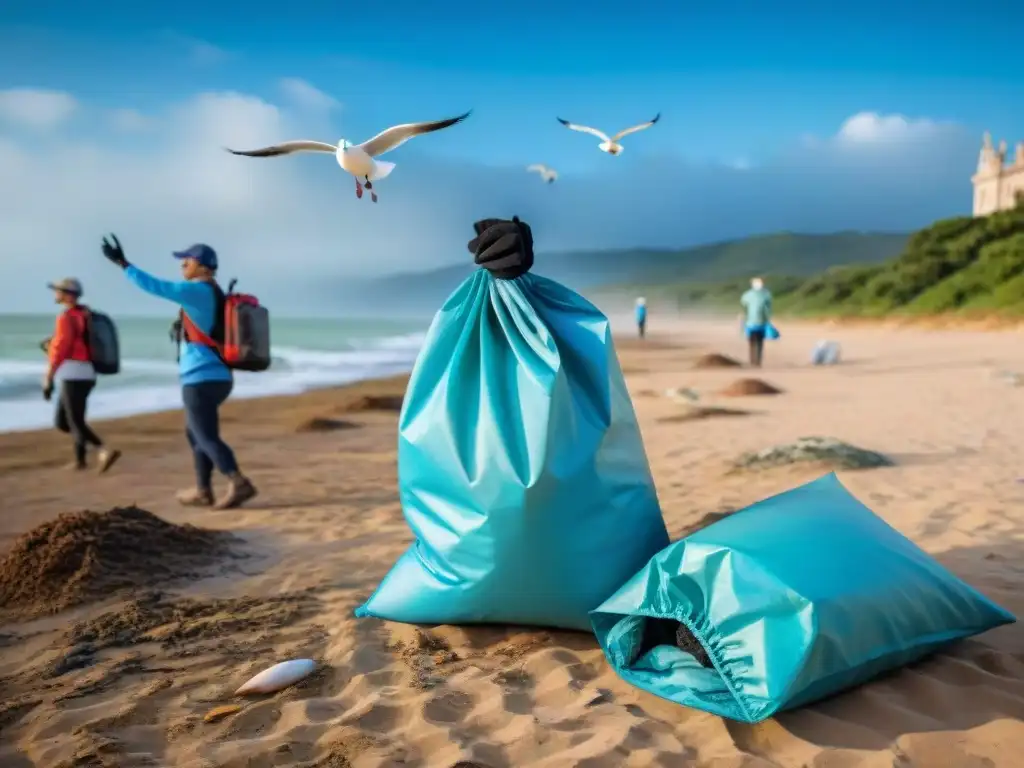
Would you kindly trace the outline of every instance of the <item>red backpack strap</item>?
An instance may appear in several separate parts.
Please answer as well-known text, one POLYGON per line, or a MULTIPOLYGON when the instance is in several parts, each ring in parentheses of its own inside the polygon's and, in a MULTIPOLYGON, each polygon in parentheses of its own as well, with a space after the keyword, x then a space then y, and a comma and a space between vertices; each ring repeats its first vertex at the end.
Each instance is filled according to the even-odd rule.
MULTIPOLYGON (((220 355, 222 344, 218 343, 211 335, 204 332, 196 325, 182 307, 179 313, 185 340, 213 348, 220 355)), ((226 308, 226 296, 215 281, 210 280, 208 283, 213 291, 215 300, 214 309, 214 332, 218 326, 223 327, 226 308)))
POLYGON ((214 339, 204 332, 194 323, 186 312, 182 311, 181 315, 182 325, 185 335, 185 340, 189 342, 196 343, 213 348, 215 350, 219 351, 219 345, 214 339))
MULTIPOLYGON (((202 345, 210 348, 224 365, 230 368, 224 356, 223 345, 215 340, 212 336, 204 332, 196 325, 182 307, 180 314, 183 336, 185 341, 202 345)), ((209 281, 215 295, 214 320, 214 327, 224 326, 224 317, 227 305, 227 298, 215 281, 209 281)))

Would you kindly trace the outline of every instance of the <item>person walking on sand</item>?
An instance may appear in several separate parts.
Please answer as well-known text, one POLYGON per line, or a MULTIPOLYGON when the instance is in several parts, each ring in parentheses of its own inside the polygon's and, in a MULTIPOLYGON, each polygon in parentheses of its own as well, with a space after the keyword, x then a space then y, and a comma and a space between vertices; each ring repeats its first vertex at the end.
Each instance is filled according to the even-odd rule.
MULTIPOLYGON (((185 338, 179 356, 179 370, 186 425, 186 436, 193 453, 196 487, 177 493, 177 499, 182 505, 228 509, 237 507, 257 496, 257 488, 240 471, 233 451, 219 435, 219 407, 228 399, 233 387, 233 375, 216 348, 185 338), (229 486, 225 494, 215 502, 212 481, 214 467, 229 480, 229 486)), ((109 261, 122 268, 130 281, 145 292, 178 304, 184 315, 203 333, 213 340, 222 342, 224 333, 224 295, 215 278, 218 267, 217 253, 210 246, 199 244, 172 255, 180 261, 183 281, 174 281, 159 279, 129 263, 117 238, 112 235, 111 242, 104 238, 101 251, 109 261)))
POLYGON ((88 445, 98 449, 98 470, 105 473, 121 456, 120 451, 107 448, 86 422, 87 400, 96 383, 96 372, 91 359, 88 333, 89 309, 80 302, 83 291, 81 282, 74 278, 66 278, 46 286, 54 292, 55 303, 63 308, 57 317, 53 336, 41 345, 48 355, 48 367, 42 383, 43 396, 47 401, 51 400, 57 381, 60 385, 55 415, 55 428, 72 436, 74 449, 74 461, 68 466, 72 469, 83 470, 87 468, 86 454, 88 445))
POLYGON ((744 310, 740 317, 748 340, 750 365, 754 367, 761 367, 762 363, 764 343, 771 320, 771 293, 765 288, 763 278, 756 277, 751 280, 750 287, 741 297, 740 304, 744 310))
POLYGON ((644 338, 645 336, 647 317, 647 310, 646 299, 643 297, 638 297, 636 301, 635 313, 635 317, 637 325, 639 338, 644 338))

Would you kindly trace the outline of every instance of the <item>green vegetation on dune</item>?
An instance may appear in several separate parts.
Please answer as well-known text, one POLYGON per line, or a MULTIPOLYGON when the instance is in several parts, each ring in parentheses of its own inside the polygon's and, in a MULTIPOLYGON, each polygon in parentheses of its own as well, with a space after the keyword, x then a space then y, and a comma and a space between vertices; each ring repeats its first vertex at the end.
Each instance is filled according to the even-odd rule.
POLYGON ((642 295, 683 308, 687 306, 733 306, 753 275, 765 276, 773 291, 778 294, 797 289, 810 276, 837 265, 880 263, 895 256, 907 246, 907 234, 884 233, 840 232, 826 235, 791 233, 781 233, 701 246, 672 254, 662 254, 656 259, 638 258, 624 251, 619 266, 628 271, 628 280, 605 280, 589 292, 594 298, 642 295))
POLYGON ((777 292, 777 310, 790 314, 876 317, 890 315, 929 315, 954 312, 969 314, 1024 314, 1024 208, 1019 207, 980 218, 962 217, 941 221, 913 235, 901 256, 882 264, 835 268, 807 280, 794 288, 777 292))
MULTIPOLYGON (((921 316, 951 313, 986 315, 1024 315, 1024 205, 982 218, 961 217, 939 221, 911 236, 899 256, 877 263, 852 263, 844 260, 809 277, 802 277, 786 256, 778 256, 777 269, 769 271, 766 280, 775 297, 775 307, 778 314, 805 316, 843 316, 848 317, 921 316)), ((734 307, 747 284, 746 278, 714 282, 691 281, 615 287, 617 291, 634 293, 646 288, 650 295, 682 307, 734 307)))

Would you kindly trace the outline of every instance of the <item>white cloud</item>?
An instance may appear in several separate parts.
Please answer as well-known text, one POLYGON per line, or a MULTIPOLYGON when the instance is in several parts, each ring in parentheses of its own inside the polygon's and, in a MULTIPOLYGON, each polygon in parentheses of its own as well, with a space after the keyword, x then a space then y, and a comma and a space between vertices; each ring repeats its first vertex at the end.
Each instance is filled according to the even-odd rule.
POLYGON ((340 107, 340 103, 333 97, 317 88, 302 78, 281 78, 278 84, 284 96, 290 103, 299 108, 322 112, 329 112, 340 107))
POLYGON ((77 100, 67 92, 29 88, 15 88, 0 92, 0 120, 25 127, 37 129, 47 129, 52 128, 67 120, 77 109, 77 100))
POLYGON ((171 45, 184 50, 186 59, 193 65, 202 67, 216 65, 226 60, 232 56, 231 52, 207 41, 171 30, 165 30, 163 34, 164 39, 171 45))
POLYGON ((134 133, 144 131, 152 126, 152 120, 148 117, 137 110, 129 108, 121 108, 110 111, 108 117, 111 127, 120 132, 127 133, 134 133))
POLYGON ((896 143, 926 139, 950 127, 945 124, 928 119, 912 119, 899 114, 885 115, 865 111, 853 115, 842 124, 836 136, 839 142, 849 144, 871 144, 896 143))
POLYGON ((692 164, 681 158, 636 156, 631 162, 605 164, 593 175, 564 175, 552 188, 541 185, 518 164, 506 169, 430 159, 431 147, 444 146, 445 138, 411 143, 395 154, 396 171, 379 185, 380 203, 355 199, 354 183, 328 155, 259 159, 230 156, 222 147, 257 147, 309 133, 308 114, 238 92, 203 93, 150 115, 145 144, 123 142, 111 124, 108 135, 61 136, 61 141, 0 131, 0 306, 16 311, 44 307, 45 291, 36 302, 30 287, 72 272, 89 284, 91 301, 123 310, 159 312, 159 305, 131 290, 99 254, 99 238, 111 229, 119 235, 132 261, 159 274, 174 274, 170 252, 198 241, 211 243, 220 253, 227 277, 236 276, 277 311, 301 311, 309 300, 294 285, 344 285, 343 275, 428 268, 468 257, 464 249, 475 219, 517 213, 533 225, 540 249, 686 245, 774 230, 905 229, 970 208, 968 179, 976 158, 975 138, 942 131, 923 136, 915 152, 890 152, 861 141, 857 152, 836 152, 836 139, 766 159, 740 173, 723 172, 722 165, 692 164))

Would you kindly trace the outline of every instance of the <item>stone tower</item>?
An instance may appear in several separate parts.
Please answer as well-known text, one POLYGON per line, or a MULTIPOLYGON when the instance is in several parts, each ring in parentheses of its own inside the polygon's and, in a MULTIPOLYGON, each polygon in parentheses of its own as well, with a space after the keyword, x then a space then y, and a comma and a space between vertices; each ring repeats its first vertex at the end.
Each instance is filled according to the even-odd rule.
POLYGON ((1011 208, 1020 201, 1024 201, 1024 142, 1017 142, 1013 162, 1007 165, 1007 146, 1005 141, 1001 141, 997 149, 993 144, 991 136, 987 131, 984 135, 976 173, 971 177, 974 189, 973 216, 982 216, 1011 208))

